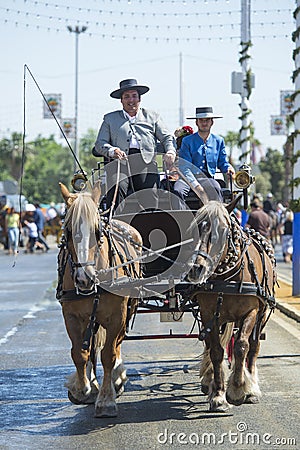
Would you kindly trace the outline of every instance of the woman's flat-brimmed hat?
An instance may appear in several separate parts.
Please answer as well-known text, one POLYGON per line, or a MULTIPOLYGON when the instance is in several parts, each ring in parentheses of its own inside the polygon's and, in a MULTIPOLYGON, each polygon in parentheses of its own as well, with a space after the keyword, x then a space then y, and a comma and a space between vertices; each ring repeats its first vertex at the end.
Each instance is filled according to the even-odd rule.
POLYGON ((213 108, 211 107, 197 107, 196 110, 196 115, 193 117, 187 117, 187 119, 193 119, 210 118, 220 118, 224 117, 213 113, 213 108))
POLYGON ((120 88, 114 91, 109 95, 114 98, 120 99, 123 93, 124 92, 128 90, 136 90, 138 91, 140 95, 142 95, 149 91, 150 88, 146 86, 140 85, 138 84, 136 79, 128 79, 124 80, 119 83, 120 87, 120 88))

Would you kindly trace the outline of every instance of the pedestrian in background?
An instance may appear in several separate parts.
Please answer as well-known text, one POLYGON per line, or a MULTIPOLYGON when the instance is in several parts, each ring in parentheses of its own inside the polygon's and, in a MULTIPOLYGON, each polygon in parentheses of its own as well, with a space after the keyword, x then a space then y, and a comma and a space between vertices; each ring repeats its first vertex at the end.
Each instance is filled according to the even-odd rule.
POLYGON ((34 217, 30 217, 26 220, 24 220, 24 223, 25 225, 28 229, 28 241, 27 248, 25 251, 26 254, 29 250, 30 253, 34 253, 35 245, 38 237, 38 233, 37 226, 35 222, 34 217))
POLYGON ((263 211, 262 206, 258 199, 256 199, 251 202, 250 207, 251 205, 251 211, 247 220, 246 226, 247 228, 251 228, 260 233, 264 237, 269 239, 270 235, 270 219, 268 215, 268 214, 263 211))
POLYGON ((284 261, 287 263, 292 261, 293 249, 293 213, 291 210, 287 210, 285 214, 285 217, 280 227, 280 228, 282 235, 282 250, 284 261))
POLYGON ((20 223, 20 215, 16 212, 14 207, 11 207, 7 214, 5 218, 6 222, 6 227, 8 234, 8 254, 12 254, 16 255, 18 253, 18 249, 20 230, 19 231, 20 223))
POLYGON ((38 242, 44 247, 46 252, 49 251, 50 248, 47 243, 46 240, 43 235, 44 228, 46 220, 46 219, 38 203, 35 203, 34 219, 37 226, 37 230, 38 234, 37 241, 38 242))

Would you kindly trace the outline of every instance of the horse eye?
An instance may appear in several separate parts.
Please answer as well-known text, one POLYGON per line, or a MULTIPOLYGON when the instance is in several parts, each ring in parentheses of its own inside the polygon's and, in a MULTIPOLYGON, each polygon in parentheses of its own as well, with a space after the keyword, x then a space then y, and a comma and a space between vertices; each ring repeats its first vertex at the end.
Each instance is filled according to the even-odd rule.
POLYGON ((200 226, 200 231, 201 233, 208 232, 209 230, 209 223, 207 221, 203 221, 200 226))

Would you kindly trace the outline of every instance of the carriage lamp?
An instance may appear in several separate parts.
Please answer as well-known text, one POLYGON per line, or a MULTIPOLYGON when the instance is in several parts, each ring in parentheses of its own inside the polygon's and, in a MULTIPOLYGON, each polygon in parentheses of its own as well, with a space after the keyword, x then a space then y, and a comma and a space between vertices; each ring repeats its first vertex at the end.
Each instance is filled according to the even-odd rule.
POLYGON ((80 192, 84 190, 86 188, 87 178, 85 174, 81 172, 76 172, 78 173, 75 173, 72 180, 71 179, 71 184, 73 188, 76 192, 80 192))
POLYGON ((251 168, 247 164, 243 164, 239 169, 235 176, 234 180, 234 184, 240 189, 246 189, 252 184, 255 182, 255 177, 251 175, 251 168))

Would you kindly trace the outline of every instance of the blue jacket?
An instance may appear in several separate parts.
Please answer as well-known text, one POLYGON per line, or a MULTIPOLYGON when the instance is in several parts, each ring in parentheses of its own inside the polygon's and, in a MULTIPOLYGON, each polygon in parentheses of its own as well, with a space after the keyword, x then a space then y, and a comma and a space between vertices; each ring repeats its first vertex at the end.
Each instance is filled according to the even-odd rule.
POLYGON ((41 209, 37 208, 34 213, 34 220, 37 226, 38 231, 43 231, 45 223, 45 218, 43 213, 41 209))
POLYGON ((190 182, 194 181, 194 175, 202 173, 214 177, 217 168, 223 173, 227 173, 228 169, 230 166, 226 152, 224 140, 222 137, 214 134, 210 134, 206 142, 206 144, 197 132, 194 134, 184 137, 179 151, 179 168, 188 179, 190 182))

